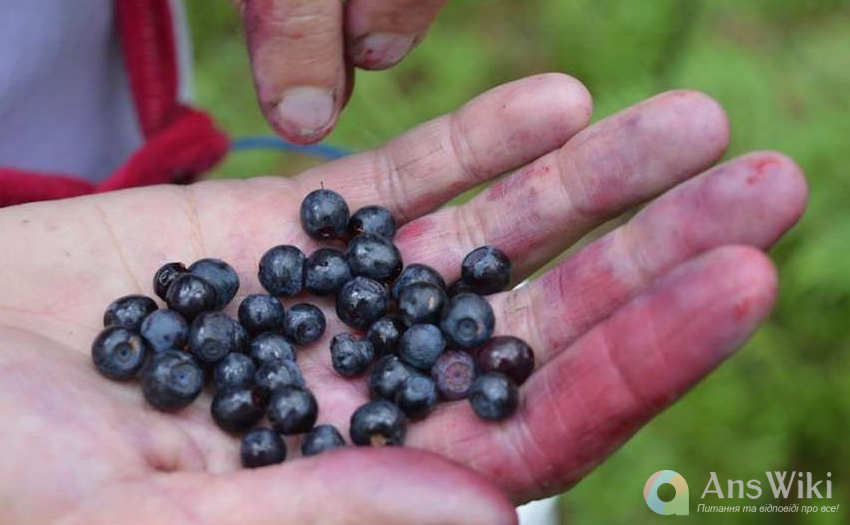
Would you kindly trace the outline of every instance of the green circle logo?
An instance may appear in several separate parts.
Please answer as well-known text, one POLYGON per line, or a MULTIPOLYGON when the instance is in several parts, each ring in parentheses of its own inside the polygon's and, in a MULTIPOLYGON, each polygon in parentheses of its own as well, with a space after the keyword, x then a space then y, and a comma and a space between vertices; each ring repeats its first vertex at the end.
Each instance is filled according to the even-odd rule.
POLYGON ((671 470, 664 470, 655 473, 647 481, 644 488, 644 497, 647 504, 651 510, 660 515, 689 515, 689 500, 687 483, 681 475, 671 470), (675 495, 670 501, 666 502, 661 500, 658 495, 658 491, 660 487, 669 483, 675 490, 675 495))

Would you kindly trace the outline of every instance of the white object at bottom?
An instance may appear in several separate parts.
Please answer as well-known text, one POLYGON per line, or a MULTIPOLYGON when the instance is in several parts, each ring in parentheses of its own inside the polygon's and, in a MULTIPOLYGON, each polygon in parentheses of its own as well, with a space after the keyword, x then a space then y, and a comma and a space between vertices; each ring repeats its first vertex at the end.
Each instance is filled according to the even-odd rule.
POLYGON ((520 525, 560 525, 560 519, 558 509, 558 497, 552 497, 546 499, 534 501, 528 503, 517 508, 520 525))

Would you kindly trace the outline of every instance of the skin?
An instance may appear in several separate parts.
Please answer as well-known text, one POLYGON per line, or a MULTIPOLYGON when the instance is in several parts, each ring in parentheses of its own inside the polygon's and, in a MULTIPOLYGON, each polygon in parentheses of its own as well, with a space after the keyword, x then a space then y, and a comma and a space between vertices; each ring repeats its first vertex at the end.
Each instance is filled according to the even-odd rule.
POLYGON ((234 0, 242 15, 260 105, 268 121, 281 136, 295 143, 311 143, 319 141, 331 131, 353 88, 355 68, 378 70, 390 68, 402 60, 421 40, 446 0, 282 0, 234 0))
MULTIPOLYGON (((563 75, 543 75, 508 84, 483 94, 452 114, 422 125, 375 150, 319 167, 296 177, 204 182, 189 187, 159 186, 0 210, 0 398, 0 418, 8 424, 2 438, 0 497, 6 519, 15 523, 112 523, 116 522, 225 524, 336 523, 514 523, 513 504, 567 490, 743 344, 769 313, 776 296, 776 271, 764 252, 801 217, 807 198, 806 182, 795 163, 777 152, 753 153, 713 167, 728 142, 728 125, 722 109, 706 95, 686 91, 663 94, 589 127, 591 96, 577 81, 563 75), (441 405, 427 420, 410 425, 407 450, 345 450, 247 473, 238 468, 238 442, 216 429, 209 415, 209 393, 178 415, 164 415, 146 408, 135 385, 110 382, 97 375, 90 362, 90 344, 98 332, 103 308, 118 295, 150 292, 150 278, 162 262, 215 256, 230 261, 242 278, 239 294, 227 311, 234 314, 243 296, 261 291, 255 277, 257 260, 269 246, 288 242, 310 252, 319 246, 299 229, 299 199, 322 184, 343 194, 353 210, 370 203, 389 207, 402 225, 397 241, 406 261, 432 265, 453 281, 464 254, 484 243, 499 245, 513 260, 518 281, 604 221, 651 200, 638 214, 520 289, 491 296, 498 332, 525 338, 536 351, 537 369, 522 387, 519 413, 499 425, 478 420, 465 400, 441 405), (473 200, 456 207, 437 208, 455 195, 503 173, 509 173, 473 200)), ((328 300, 309 299, 324 308, 330 325, 322 341, 299 351, 299 361, 320 406, 319 423, 334 423, 346 436, 350 414, 367 399, 365 382, 342 379, 332 371, 328 341, 343 330, 328 300)), ((297 440, 289 440, 290 455, 298 448, 297 440)))

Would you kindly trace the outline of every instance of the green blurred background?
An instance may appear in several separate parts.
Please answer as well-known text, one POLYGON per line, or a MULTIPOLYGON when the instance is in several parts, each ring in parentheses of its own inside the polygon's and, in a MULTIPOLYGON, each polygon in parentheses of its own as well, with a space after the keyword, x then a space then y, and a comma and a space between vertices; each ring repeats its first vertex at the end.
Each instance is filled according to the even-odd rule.
MULTIPOLYGON (((780 269, 781 291, 775 314, 744 351, 670 409, 561 500, 565 523, 640 524, 680 519, 692 523, 847 523, 850 511, 850 404, 847 381, 850 371, 850 175, 846 170, 850 151, 850 2, 843 0, 522 0, 485 2, 451 0, 425 42, 401 66, 384 73, 359 73, 355 95, 329 143, 358 150, 372 147, 418 123, 453 109, 478 93, 504 82, 544 71, 564 71, 582 80, 595 96, 595 120, 656 93, 673 88, 695 88, 711 94, 727 108, 734 132, 729 156, 755 149, 779 149, 791 155, 806 169, 811 185, 811 202, 805 219, 772 253, 780 269), (765 495, 751 504, 775 504, 764 477, 764 471, 799 470, 823 478, 832 472, 833 499, 820 502, 842 505, 838 514, 696 514, 696 503, 719 504, 729 501, 710 496, 698 501, 711 471, 717 472, 725 490, 725 480, 760 478, 765 495), (678 470, 691 484, 691 514, 687 519, 652 515, 642 499, 643 484, 650 474, 662 469, 678 470)), ((239 21, 228 1, 188 0, 196 57, 196 90, 199 104, 209 109, 233 136, 270 133, 257 109, 239 21)), ((233 155, 217 170, 216 177, 295 173, 316 162, 301 155, 244 152, 233 155)))

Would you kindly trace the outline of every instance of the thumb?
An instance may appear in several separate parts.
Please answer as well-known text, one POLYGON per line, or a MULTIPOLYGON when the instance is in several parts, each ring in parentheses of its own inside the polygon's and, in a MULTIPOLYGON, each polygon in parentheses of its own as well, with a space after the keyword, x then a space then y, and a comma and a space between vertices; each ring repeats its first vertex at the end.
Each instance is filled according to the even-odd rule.
POLYGON ((258 96, 263 112, 270 124, 287 140, 301 144, 315 143, 328 134, 334 126, 345 98, 347 81, 343 41, 343 3, 339 0, 241 0, 239 3, 258 96))
POLYGON ((209 525, 298 525, 324 524, 345 525, 365 524, 400 525, 515 525, 517 517, 511 501, 493 485, 475 473, 432 453, 416 449, 364 448, 349 447, 271 467, 221 474, 175 473, 159 474, 145 487, 142 481, 116 491, 115 498, 96 498, 96 505, 80 507, 72 519, 63 520, 63 524, 77 523, 89 525, 123 523, 165 524, 190 523, 209 525))

